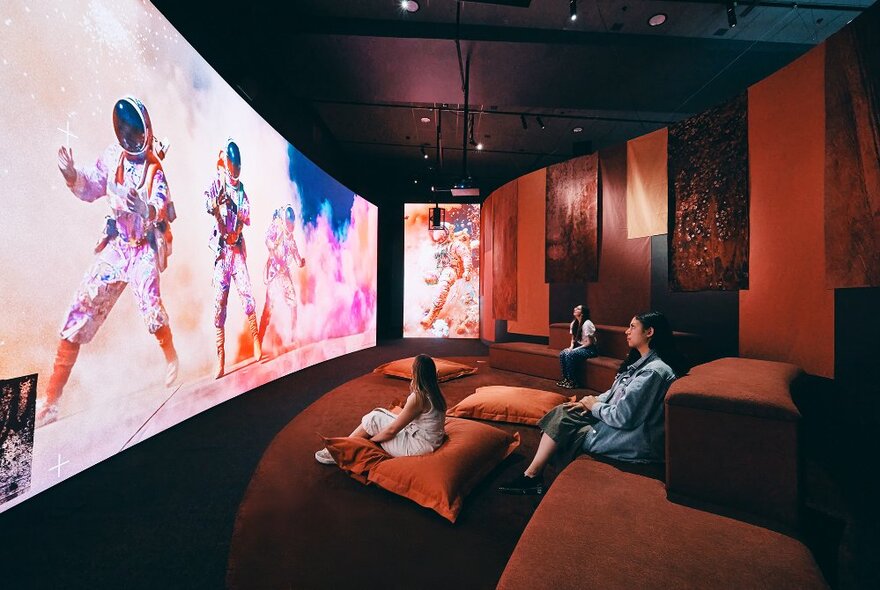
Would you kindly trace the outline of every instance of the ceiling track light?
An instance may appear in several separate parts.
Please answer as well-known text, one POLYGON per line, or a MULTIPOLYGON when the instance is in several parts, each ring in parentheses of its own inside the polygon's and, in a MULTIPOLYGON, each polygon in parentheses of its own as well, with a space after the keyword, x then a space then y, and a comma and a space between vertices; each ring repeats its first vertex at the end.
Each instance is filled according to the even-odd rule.
POLYGON ((536 116, 536 120, 538 124, 542 130, 545 129, 545 125, 542 120, 540 116, 536 116))
POLYGON ((570 21, 576 21, 578 16, 577 13, 577 0, 569 0, 570 12, 570 21))
POLYGON ((522 128, 525 130, 529 129, 528 128, 528 125, 524 114, 521 114, 520 116, 522 128))
POLYGON ((726 4, 726 10, 728 23, 730 28, 734 28, 737 26, 737 22, 736 7, 737 3, 734 1, 728 1, 726 4))
POLYGON ((428 159, 428 155, 425 150, 424 146, 420 146, 420 152, 423 158, 424 159, 428 159))

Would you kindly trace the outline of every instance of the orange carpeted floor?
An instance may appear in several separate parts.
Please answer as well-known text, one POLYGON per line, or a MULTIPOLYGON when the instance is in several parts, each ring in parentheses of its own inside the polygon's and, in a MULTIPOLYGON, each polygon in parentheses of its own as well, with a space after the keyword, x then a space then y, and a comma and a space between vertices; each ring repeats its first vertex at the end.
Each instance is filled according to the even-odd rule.
MULTIPOLYGON (((321 447, 319 435, 346 436, 369 410, 406 398, 409 382, 368 373, 329 392, 292 420, 274 439, 257 467, 237 513, 230 553, 227 580, 229 588, 328 588, 385 586, 395 588, 494 588, 521 533, 537 505, 539 498, 506 496, 496 493, 497 484, 521 471, 536 448, 540 432, 534 427, 498 424, 501 429, 520 432, 523 444, 470 494, 456 524, 452 524, 429 510, 374 486, 362 486, 334 466, 319 465, 312 454, 321 447)), ((557 390, 549 380, 491 369, 482 357, 457 357, 459 361, 480 367, 476 374, 441 384, 450 407, 482 385, 505 384, 557 390)), ((556 473, 552 466, 546 474, 550 480, 556 473)))

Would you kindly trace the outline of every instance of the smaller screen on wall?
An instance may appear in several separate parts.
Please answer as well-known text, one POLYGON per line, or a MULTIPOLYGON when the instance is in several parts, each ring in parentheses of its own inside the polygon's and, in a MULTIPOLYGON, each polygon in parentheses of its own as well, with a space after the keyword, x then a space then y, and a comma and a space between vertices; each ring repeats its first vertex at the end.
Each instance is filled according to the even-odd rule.
POLYGON ((479 252, 480 206, 475 204, 440 204, 445 220, 437 219, 433 230, 429 210, 436 205, 422 204, 406 204, 404 210, 404 337, 479 338, 479 252))

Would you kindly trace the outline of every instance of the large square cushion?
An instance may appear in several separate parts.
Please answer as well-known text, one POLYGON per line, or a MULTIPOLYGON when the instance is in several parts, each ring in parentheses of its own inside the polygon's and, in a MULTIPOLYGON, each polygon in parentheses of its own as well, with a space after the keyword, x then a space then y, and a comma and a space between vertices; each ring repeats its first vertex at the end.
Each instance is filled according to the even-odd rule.
MULTIPOLYGON (((438 381, 442 382, 450 380, 477 372, 477 368, 445 359, 439 358, 433 358, 435 363, 438 375, 438 381)), ((412 379, 412 365, 415 357, 408 357, 383 364, 373 370, 374 373, 379 373, 391 377, 399 378, 408 380, 412 379)))
POLYGON ((361 482, 372 483, 433 510, 454 524, 461 509, 464 498, 492 469, 520 445, 519 433, 510 434, 487 424, 449 417, 446 422, 447 439, 437 450, 430 454, 408 457, 392 457, 374 443, 359 437, 344 437, 325 439, 326 446, 340 467, 361 482))
POLYGON ((574 396, 569 397, 554 392, 522 387, 497 385, 481 387, 446 412, 450 416, 496 421, 536 425, 545 414, 558 405, 575 400, 574 396))

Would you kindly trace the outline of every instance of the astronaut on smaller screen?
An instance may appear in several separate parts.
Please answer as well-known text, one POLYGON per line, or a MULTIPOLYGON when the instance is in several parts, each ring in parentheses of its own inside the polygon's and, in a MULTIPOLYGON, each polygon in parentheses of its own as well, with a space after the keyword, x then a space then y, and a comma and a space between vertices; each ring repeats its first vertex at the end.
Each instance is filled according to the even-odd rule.
POLYGON ((431 239, 437 247, 435 254, 439 275, 432 275, 425 280, 430 284, 436 279, 438 290, 430 309, 421 321, 421 325, 427 330, 431 327, 445 305, 450 292, 453 286, 458 279, 470 280, 473 269, 470 240, 470 236, 466 230, 455 232, 453 224, 446 222, 443 230, 431 230, 431 239))
POLYGON ((239 146, 230 137, 220 152, 217 164, 217 177, 205 192, 207 212, 216 220, 210 242, 215 255, 213 283, 215 289, 214 308, 214 320, 218 362, 214 379, 224 376, 225 369, 225 324, 229 291, 233 281, 244 305, 250 331, 253 341, 254 357, 258 359, 262 356, 251 283, 246 263, 246 247, 242 231, 244 226, 250 224, 250 203, 240 178, 241 168, 241 156, 239 146))
POLYGON ((275 210, 264 240, 269 254, 266 264, 264 278, 267 287, 266 298, 260 323, 260 337, 261 341, 267 330, 277 298, 282 298, 290 311, 290 327, 295 326, 297 314, 297 296, 291 271, 294 264, 301 269, 307 262, 301 255, 294 237, 295 221, 295 213, 292 206, 288 205, 275 210))
POLYGON ((54 422, 58 417, 58 402, 83 344, 92 340, 126 286, 130 286, 147 329, 157 339, 166 361, 165 386, 171 386, 178 375, 178 358, 172 339, 168 316, 160 296, 160 272, 165 269, 171 250, 170 223, 176 218, 168 186, 160 160, 165 156, 166 146, 155 140, 147 108, 136 97, 126 97, 117 101, 113 109, 113 123, 117 142, 108 147, 93 166, 76 166, 72 150, 62 146, 58 152, 58 166, 67 186, 76 197, 85 202, 93 202, 106 196, 109 208, 102 237, 95 247, 95 259, 83 278, 64 321, 52 373, 36 416, 38 426, 54 422))

